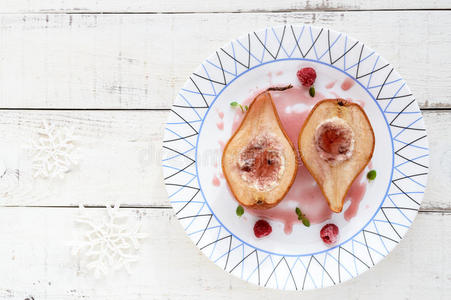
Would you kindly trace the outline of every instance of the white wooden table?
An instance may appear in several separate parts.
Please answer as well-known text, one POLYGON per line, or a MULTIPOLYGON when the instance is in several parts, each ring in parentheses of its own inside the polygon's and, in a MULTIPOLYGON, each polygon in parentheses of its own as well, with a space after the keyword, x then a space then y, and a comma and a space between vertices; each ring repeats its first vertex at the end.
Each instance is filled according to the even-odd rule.
POLYGON ((60 126, 73 126, 79 136, 80 164, 54 185, 52 194, 34 199, 10 198, 0 199, 0 299, 166 299, 298 299, 299 293, 263 289, 234 278, 210 262, 189 240, 170 209, 162 179, 159 155, 163 127, 174 96, 187 77, 206 56, 229 40, 249 31, 271 25, 297 22, 320 25, 346 32, 369 45, 395 66, 412 89, 422 109, 428 131, 431 155, 429 182, 419 215, 405 238, 391 254, 374 268, 353 280, 332 288, 303 292, 304 299, 361 299, 451 299, 451 149, 451 60, 451 2, 446 0, 425 1, 415 0, 392 1, 336 0, 317 1, 233 0, 212 1, 200 0, 131 0, 127 1, 85 0, 80 1, 60 0, 33 1, 27 0, 0 0, 0 141, 3 149, 19 149, 46 119, 60 126), (144 241, 139 263, 132 265, 132 274, 121 271, 96 280, 70 252, 70 243, 75 237, 79 203, 86 205, 89 215, 102 217, 105 212, 101 206, 116 201, 122 204, 121 210, 143 221, 143 230, 150 232, 149 238, 144 241))

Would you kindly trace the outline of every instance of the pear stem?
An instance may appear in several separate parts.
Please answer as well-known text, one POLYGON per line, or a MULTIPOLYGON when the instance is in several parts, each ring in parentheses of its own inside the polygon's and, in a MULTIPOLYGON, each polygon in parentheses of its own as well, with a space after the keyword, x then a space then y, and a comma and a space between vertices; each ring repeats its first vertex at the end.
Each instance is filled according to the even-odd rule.
POLYGON ((293 87, 290 83, 289 85, 280 87, 271 87, 265 90, 268 91, 283 91, 289 89, 293 87))

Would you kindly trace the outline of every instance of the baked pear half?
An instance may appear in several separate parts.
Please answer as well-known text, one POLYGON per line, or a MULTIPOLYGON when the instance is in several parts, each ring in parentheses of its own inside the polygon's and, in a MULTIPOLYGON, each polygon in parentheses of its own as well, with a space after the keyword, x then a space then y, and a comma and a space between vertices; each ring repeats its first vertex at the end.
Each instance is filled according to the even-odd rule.
POLYGON ((302 161, 316 181, 328 203, 331 210, 338 213, 342 211, 345 198, 348 191, 355 178, 361 173, 372 157, 375 144, 375 136, 369 119, 360 105, 341 99, 326 99, 317 103, 310 113, 301 130, 298 141, 302 161))
POLYGON ((276 206, 284 197, 293 183, 297 172, 298 162, 296 151, 283 128, 269 90, 258 95, 253 101, 239 127, 225 146, 222 157, 222 167, 224 176, 233 195, 240 204, 246 207, 261 209, 266 209, 276 206))

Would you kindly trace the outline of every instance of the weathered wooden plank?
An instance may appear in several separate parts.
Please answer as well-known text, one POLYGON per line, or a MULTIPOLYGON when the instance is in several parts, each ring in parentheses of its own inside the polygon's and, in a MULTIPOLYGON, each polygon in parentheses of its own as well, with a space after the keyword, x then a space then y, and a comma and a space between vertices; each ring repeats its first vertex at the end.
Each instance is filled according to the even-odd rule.
MULTIPOLYGON (((77 148, 80 153, 80 163, 67 174, 63 180, 56 180, 56 185, 45 179, 37 179, 37 187, 17 196, 0 198, 0 204, 9 205, 75 206, 81 203, 88 205, 100 205, 117 200, 124 205, 137 206, 169 206, 163 182, 160 158, 161 139, 168 112, 164 111, 0 111, 0 158, 4 160, 10 169, 19 164, 26 165, 30 158, 21 149, 23 145, 27 145, 45 119, 59 126, 71 126, 75 128, 75 133, 78 137, 77 148), (43 193, 50 184, 52 193, 43 193)), ((428 130, 431 156, 429 181, 425 197, 422 204, 422 209, 451 209, 451 203, 451 160, 451 111, 424 111, 425 122, 428 130)))
POLYGON ((165 196, 162 188, 160 158, 161 137, 163 125, 166 121, 167 112, 161 111, 105 111, 0 111, 1 150, 2 158, 9 169, 21 168, 19 191, 1 200, 2 204, 65 206, 69 204, 88 203, 98 204, 118 201, 122 203, 134 203, 142 205, 165 202, 165 196), (59 127, 73 127, 77 138, 75 146, 79 159, 79 164, 72 167, 63 179, 48 179, 38 178, 31 181, 29 165, 32 157, 23 147, 30 145, 30 141, 35 138, 44 121, 49 121, 59 127))
MULTIPOLYGON (((132 274, 121 271, 96 280, 92 274, 87 272, 82 261, 70 255, 70 242, 75 241, 79 228, 73 223, 79 210, 67 208, 0 208, 0 235, 1 239, 0 256, 0 299, 24 299, 31 296, 40 300, 85 299, 125 299, 129 300, 148 299, 254 299, 299 299, 299 292, 283 292, 254 286, 231 276, 208 260, 194 245, 185 234, 170 210, 154 209, 139 210, 127 209, 127 213, 143 220, 143 230, 149 232, 149 238, 144 240, 139 262, 132 265, 132 274)), ((406 237, 390 255, 370 270, 353 280, 335 287, 301 293, 304 299, 352 299, 356 298, 375 299, 387 298, 394 299, 449 299, 451 295, 451 263, 448 250, 451 246, 451 214, 422 214, 418 216, 406 237)), ((89 209, 89 215, 101 219, 105 213, 99 209, 89 209)))
POLYGON ((66 15, 55 14, 45 15, 0 15, 0 107, 25 108, 169 108, 174 97, 192 71, 212 52, 230 40, 244 33, 271 25, 294 23, 315 24, 346 32, 373 48, 394 65, 410 86, 422 107, 451 107, 451 86, 449 85, 451 62, 446 59, 451 51, 451 32, 442 29, 451 27, 451 11, 367 11, 363 12, 316 12, 237 14, 152 14, 100 15, 94 14, 66 15))
POLYGON ((414 0, 391 1, 391 0, 370 1, 360 0, 327 0, 302 1, 288 0, 277 1, 265 0, 252 0, 248 1, 234 0, 218 1, 220 0, 208 1, 203 1, 199 0, 191 1, 175 0, 171 1, 157 0, 149 1, 141 0, 125 1, 115 0, 111 1, 101 0, 94 1, 90 0, 75 1, 71 0, 47 0, 43 1, 17 0, 3 0, 0 12, 15 13, 39 13, 70 12, 74 13, 89 12, 108 12, 112 13, 135 12, 151 12, 155 13, 168 12, 251 12, 278 11, 307 10, 376 10, 397 9, 401 10, 410 9, 438 9, 451 8, 449 1, 443 0, 428 1, 414 0))

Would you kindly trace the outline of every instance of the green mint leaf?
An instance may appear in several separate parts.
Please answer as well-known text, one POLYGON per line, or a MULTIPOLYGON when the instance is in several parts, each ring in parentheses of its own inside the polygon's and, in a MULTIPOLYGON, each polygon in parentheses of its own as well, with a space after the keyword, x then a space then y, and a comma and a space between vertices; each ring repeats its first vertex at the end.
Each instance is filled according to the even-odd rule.
POLYGON ((315 89, 312 85, 309 90, 309 93, 311 97, 314 97, 315 95, 315 89))
POLYGON ((246 111, 249 109, 249 108, 246 104, 244 107, 246 111))
POLYGON ((298 216, 301 216, 301 211, 297 206, 295 210, 295 211, 298 216))
POLYGON ((241 217, 244 213, 244 208, 240 205, 236 208, 236 212, 237 216, 241 217))
POLYGON ((302 222, 306 227, 310 227, 310 221, 304 216, 303 215, 302 222))
POLYGON ((230 103, 231 107, 235 107, 239 105, 235 100, 234 102, 232 102, 230 103))
POLYGON ((368 172, 367 175, 368 180, 372 181, 373 180, 376 178, 376 174, 377 175, 375 170, 372 170, 368 172))

